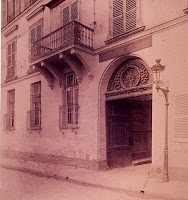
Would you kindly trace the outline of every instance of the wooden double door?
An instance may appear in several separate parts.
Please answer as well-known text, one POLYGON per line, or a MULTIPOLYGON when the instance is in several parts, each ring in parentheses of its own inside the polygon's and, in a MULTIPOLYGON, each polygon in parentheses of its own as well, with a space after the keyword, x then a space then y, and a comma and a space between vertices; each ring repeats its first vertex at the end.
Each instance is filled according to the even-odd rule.
POLYGON ((107 133, 107 160, 108 166, 112 168, 115 167, 120 167, 127 166, 131 165, 133 160, 141 159, 151 157, 151 103, 147 102, 143 103, 143 102, 132 101, 122 100, 118 100, 114 101, 110 101, 106 103, 107 133))

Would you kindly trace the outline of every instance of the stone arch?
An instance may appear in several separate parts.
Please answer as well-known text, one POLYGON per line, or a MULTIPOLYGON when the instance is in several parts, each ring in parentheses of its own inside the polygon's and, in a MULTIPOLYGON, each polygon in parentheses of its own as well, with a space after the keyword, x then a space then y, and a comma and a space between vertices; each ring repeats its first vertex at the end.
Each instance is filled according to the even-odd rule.
POLYGON ((103 73, 99 84, 99 104, 98 110, 99 108, 98 129, 98 160, 100 164, 104 166, 100 166, 102 167, 107 166, 106 157, 107 159, 106 144, 107 146, 106 141, 106 97, 105 95, 107 91, 109 82, 113 74, 121 64, 127 62, 131 60, 139 60, 139 62, 143 64, 147 69, 149 74, 149 81, 148 86, 149 84, 151 88, 152 86, 152 73, 150 68, 144 60, 137 56, 133 55, 126 55, 128 56, 123 56, 114 60, 108 65, 106 69, 103 73))

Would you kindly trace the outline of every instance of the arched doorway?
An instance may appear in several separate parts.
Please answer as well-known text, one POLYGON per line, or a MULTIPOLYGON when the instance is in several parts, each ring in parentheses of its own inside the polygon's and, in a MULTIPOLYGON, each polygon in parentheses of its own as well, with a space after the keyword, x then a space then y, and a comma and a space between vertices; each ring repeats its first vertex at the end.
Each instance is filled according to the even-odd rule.
MULTIPOLYGON (((101 93, 101 100, 105 101, 105 105, 101 101, 100 107, 105 106, 105 115, 103 117, 100 110, 100 115, 105 121, 105 129, 100 126, 100 130, 105 130, 106 136, 106 164, 112 168, 114 167, 127 166, 137 162, 139 160, 143 162, 151 158, 152 140, 152 122, 151 118, 152 114, 152 81, 150 69, 144 61, 136 57, 122 57, 111 64, 111 65, 104 76, 103 86, 101 85, 100 92, 105 92, 104 97, 101 93), (106 80, 108 75, 108 82, 106 80)), ((104 134, 99 136, 103 138, 104 134)), ((101 142, 101 146, 105 144, 101 142)), ((101 121, 99 125, 102 125, 101 121)))

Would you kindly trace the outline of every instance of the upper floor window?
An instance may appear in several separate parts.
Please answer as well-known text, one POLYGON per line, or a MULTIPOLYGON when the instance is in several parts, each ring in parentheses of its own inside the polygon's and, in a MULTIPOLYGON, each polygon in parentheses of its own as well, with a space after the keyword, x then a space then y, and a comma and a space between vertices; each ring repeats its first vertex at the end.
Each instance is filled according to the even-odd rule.
POLYGON ((40 48, 40 43, 37 44, 37 47, 35 44, 35 48, 32 48, 34 42, 40 39, 41 39, 42 35, 42 19, 30 27, 29 38, 30 49, 31 53, 31 57, 34 55, 32 54, 36 54, 38 55, 41 49, 40 48))
POLYGON ((7 5, 8 3, 8 22, 11 22, 19 13, 20 15, 21 9, 21 3, 20 1, 22 0, 8 0, 7 5))
POLYGON ((15 78, 16 78, 16 39, 14 39, 8 43, 7 46, 7 72, 6 81, 9 81, 15 78))
POLYGON ((40 22, 39 22, 32 27, 30 29, 30 42, 31 44, 35 42, 36 40, 40 39, 42 35, 42 30, 41 32, 42 26, 41 20, 40 22))
POLYGON ((14 90, 9 90, 7 93, 7 114, 5 114, 4 119, 4 129, 7 131, 13 130, 15 127, 15 90, 13 89, 14 90))
POLYGON ((32 110, 28 111, 28 129, 40 129, 41 127, 41 82, 37 82, 32 84, 31 85, 31 109, 32 110))
POLYGON ((78 19, 78 2, 77 0, 75 1, 71 1, 68 5, 66 4, 62 9, 62 24, 65 25, 72 21, 77 21, 78 19))
POLYGON ((63 99, 63 106, 60 106, 60 129, 63 128, 77 128, 78 126, 78 107, 79 109, 78 102, 78 86, 77 82, 75 78, 75 74, 73 73, 71 73, 66 75, 65 80, 64 92, 63 99))
POLYGON ((139 10, 140 5, 139 0, 111 0, 111 6, 112 10, 111 15, 111 37, 113 37, 129 31, 134 29, 138 27, 139 26, 140 16, 139 17, 140 13, 139 14, 140 8, 139 10))
POLYGON ((11 21, 28 7, 33 4, 33 3, 37 1, 38 0, 2 0, 2 26, 6 25, 6 24, 11 22, 11 21))

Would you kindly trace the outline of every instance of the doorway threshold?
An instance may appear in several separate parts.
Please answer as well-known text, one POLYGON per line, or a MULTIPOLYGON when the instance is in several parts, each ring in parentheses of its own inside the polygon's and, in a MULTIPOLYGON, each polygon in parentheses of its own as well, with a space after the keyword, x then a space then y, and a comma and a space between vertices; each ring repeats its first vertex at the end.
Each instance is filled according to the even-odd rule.
POLYGON ((148 158, 140 159, 132 161, 132 164, 135 166, 144 164, 151 163, 152 162, 152 158, 150 157, 148 158))

